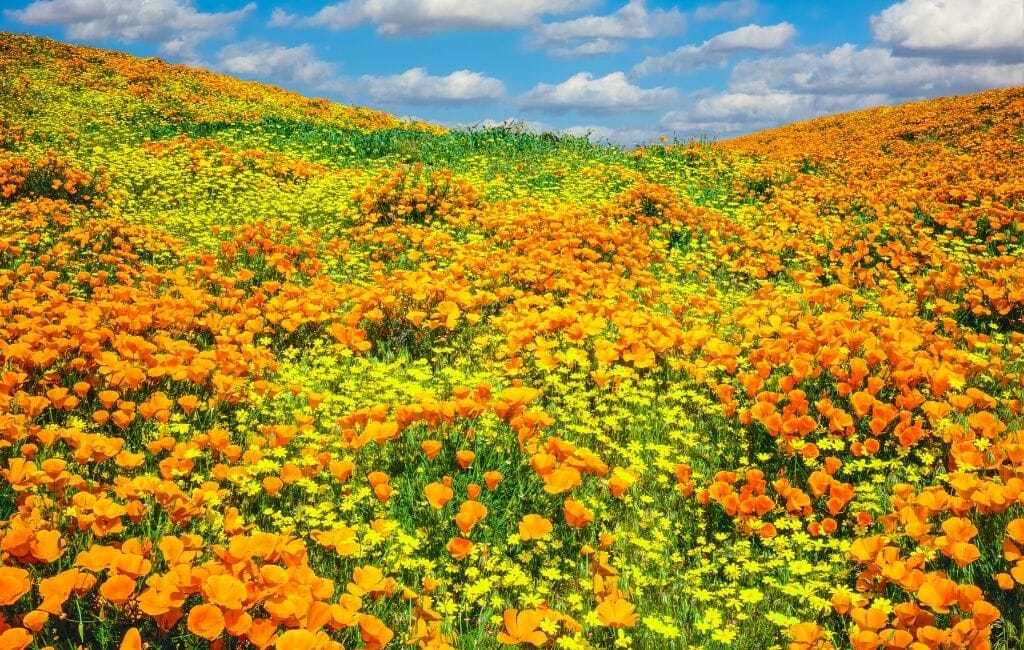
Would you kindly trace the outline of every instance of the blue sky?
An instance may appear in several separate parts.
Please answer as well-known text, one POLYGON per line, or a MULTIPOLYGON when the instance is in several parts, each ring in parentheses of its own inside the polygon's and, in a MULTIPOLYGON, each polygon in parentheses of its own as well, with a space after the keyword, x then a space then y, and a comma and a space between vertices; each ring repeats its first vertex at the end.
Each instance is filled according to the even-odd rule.
POLYGON ((345 0, 340 2, 161 0, 41 0, 4 2, 0 30, 41 35, 195 65, 249 79, 270 82, 297 91, 452 126, 521 121, 536 129, 590 133, 592 137, 630 145, 660 136, 722 138, 824 114, 927 97, 966 93, 986 88, 1024 84, 1024 3, 1019 0, 861 0, 853 2, 741 0, 674 3, 651 0, 345 0))

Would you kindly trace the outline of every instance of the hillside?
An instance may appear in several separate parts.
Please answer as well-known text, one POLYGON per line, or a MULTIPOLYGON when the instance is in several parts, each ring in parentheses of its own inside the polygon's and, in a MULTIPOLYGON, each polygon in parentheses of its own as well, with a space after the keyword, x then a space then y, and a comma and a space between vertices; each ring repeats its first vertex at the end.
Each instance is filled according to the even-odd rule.
POLYGON ((163 62, 0 33, 0 617, 0 647, 177 648, 233 647, 612 648, 1014 648, 1024 633, 1024 254, 1024 87, 828 117, 710 146, 693 143, 619 151, 576 138, 520 133, 514 128, 453 132, 163 62))

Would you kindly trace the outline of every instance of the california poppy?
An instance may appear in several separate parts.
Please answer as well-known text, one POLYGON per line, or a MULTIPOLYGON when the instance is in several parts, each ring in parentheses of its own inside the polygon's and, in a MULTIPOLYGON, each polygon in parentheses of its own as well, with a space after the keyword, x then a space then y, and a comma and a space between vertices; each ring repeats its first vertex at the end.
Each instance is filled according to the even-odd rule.
POLYGON ((0 568, 0 606, 12 605, 31 589, 32 584, 30 580, 28 571, 14 567, 4 566, 0 568))
POLYGON ((222 611, 218 606, 210 604, 202 604, 194 607, 190 610, 187 621, 188 629, 198 636, 211 641, 217 638, 224 631, 225 621, 222 611))
POLYGON ((524 516, 519 524, 519 537, 525 541, 545 538, 553 529, 552 523, 546 518, 536 514, 528 514, 524 516))
POLYGON ((120 574, 109 577, 100 587, 100 594, 108 601, 116 605, 121 605, 134 596, 136 585, 136 581, 126 575, 120 574))
POLYGON ((424 488, 424 493, 431 507, 440 510, 454 495, 454 491, 448 486, 441 483, 429 483, 424 488))
POLYGON ((208 602, 219 606, 227 610, 241 610, 249 595, 244 583, 233 576, 225 574, 209 576, 203 584, 202 589, 203 594, 208 602))
POLYGON ((563 507, 563 512, 567 523, 572 526, 578 528, 582 528, 593 520, 593 513, 581 503, 572 499, 565 499, 563 507))
POLYGON ((543 619, 543 615, 540 611, 533 609, 520 610, 512 609, 505 609, 503 615, 504 629, 498 632, 497 639, 499 643, 506 645, 516 645, 527 643, 539 647, 548 641, 547 634, 537 628, 543 619))
POLYGON ((607 627, 620 628, 626 628, 633 627, 640 618, 635 612, 635 606, 631 603, 621 598, 614 599, 606 599, 598 604, 596 611, 601 624, 607 627))
POLYGON ((366 614, 362 614, 359 619, 360 635, 368 650, 376 650, 385 646, 389 643, 394 636, 393 631, 389 628, 379 619, 373 616, 366 614))
POLYGON ((446 546, 447 549, 454 559, 461 560, 467 556, 474 546, 473 542, 464 537, 452 537, 446 546))

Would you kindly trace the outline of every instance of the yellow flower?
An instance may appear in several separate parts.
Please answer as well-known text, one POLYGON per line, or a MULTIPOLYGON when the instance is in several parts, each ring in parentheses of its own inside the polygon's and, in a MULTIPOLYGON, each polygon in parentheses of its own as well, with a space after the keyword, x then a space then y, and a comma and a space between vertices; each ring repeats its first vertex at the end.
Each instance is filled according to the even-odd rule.
POLYGON ((765 596, 759 589, 753 588, 748 588, 740 591, 739 597, 742 602, 749 604, 753 604, 763 601, 765 596))
POLYGON ((712 633, 711 638, 718 642, 728 644, 732 642, 737 636, 735 629, 723 628, 712 633))

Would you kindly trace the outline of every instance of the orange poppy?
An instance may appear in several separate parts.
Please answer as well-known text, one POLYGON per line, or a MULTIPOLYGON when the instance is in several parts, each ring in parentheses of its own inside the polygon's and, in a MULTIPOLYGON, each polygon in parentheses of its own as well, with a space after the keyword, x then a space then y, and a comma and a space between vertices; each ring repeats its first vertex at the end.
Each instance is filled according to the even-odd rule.
POLYGON ((258 648, 267 648, 274 640, 278 627, 276 622, 266 618, 254 619, 245 634, 246 639, 258 648))
POLYGON ((109 577, 100 587, 100 594, 108 601, 116 605, 122 605, 134 596, 136 585, 136 581, 127 575, 120 574, 109 577))
POLYGON ((534 646, 539 647, 547 642, 548 638, 544 632, 537 629, 544 617, 543 613, 535 609, 519 610, 509 608, 504 610, 503 617, 504 629, 498 632, 497 641, 505 645, 518 645, 524 643, 528 643, 534 646))
POLYGON ((443 446, 441 442, 437 440, 429 439, 422 442, 422 450, 429 460, 433 460, 441 450, 443 446))
POLYGON ((99 393, 97 397, 104 409, 109 410, 115 405, 120 398, 120 394, 116 391, 109 390, 105 390, 99 393))
POLYGON ((136 626, 128 629, 123 638, 119 647, 119 650, 142 650, 143 646, 140 632, 136 626))
POLYGON ((820 641, 824 638, 825 630, 813 622, 803 622, 792 626, 788 630, 789 634, 793 641, 791 646, 791 650, 812 650, 820 647, 820 641))
POLYGON ((536 453, 531 456, 531 465, 538 476, 544 477, 552 472, 555 468, 558 461, 557 457, 551 454, 545 453, 536 453))
POLYGON ((424 492, 429 504, 435 509, 439 510, 445 506, 451 499, 454 495, 454 491, 448 486, 437 482, 427 484, 424 488, 424 492))
POLYGON ((277 476, 267 476, 262 480, 262 485, 267 494, 272 496, 277 494, 284 486, 284 482, 277 476))
POLYGON ((972 616, 972 620, 976 628, 980 630, 988 627, 1002 616, 998 608, 984 600, 975 600, 970 609, 972 616))
POLYGON ((570 467, 561 467, 551 472, 544 476, 544 491, 550 494, 559 494, 573 489, 581 484, 581 475, 577 469, 570 467))
POLYGON ((22 625, 34 633, 38 634, 43 628, 50 617, 49 613, 38 609, 27 613, 22 619, 22 625))
POLYGON ((956 583, 935 573, 929 573, 917 591, 917 597, 920 602, 938 613, 945 613, 949 611, 949 607, 957 602, 956 583))
POLYGON ((29 631, 21 627, 12 627, 0 633, 0 648, 7 650, 23 650, 29 646, 33 641, 33 636, 29 631))
POLYGON ((318 647, 316 634, 304 629, 291 629, 279 635, 275 643, 275 647, 279 650, 311 650, 318 647))
POLYGON ((462 560, 467 556, 474 546, 473 542, 466 538, 462 537, 454 537, 449 540, 446 548, 455 560, 462 560))
POLYGON ((0 568, 0 606, 12 605, 31 589, 32 584, 30 580, 28 571, 14 567, 4 566, 0 568))
POLYGON ((203 584, 202 589, 203 594, 207 601, 228 610, 237 610, 242 609, 249 595, 244 583, 233 576, 224 574, 225 575, 214 575, 207 578, 203 584))
POLYGON ((456 459, 459 465, 463 469, 468 469, 477 455, 472 450, 460 450, 456 452, 456 459))
POLYGON ((566 522, 571 526, 578 528, 583 528, 593 520, 593 513, 581 503, 572 499, 565 499, 563 506, 563 511, 566 522))
POLYGON ((598 605, 596 611, 600 621, 603 626, 615 628, 629 628, 634 626, 640 617, 635 613, 635 606, 631 603, 621 598, 614 599, 605 599, 598 605))
POLYGON ((522 519, 518 527, 520 538, 525 541, 545 538, 553 529, 552 523, 546 518, 536 514, 527 514, 522 519))
POLYGON ((363 614, 359 619, 360 634, 363 641, 366 645, 367 650, 376 650, 385 646, 389 643, 394 636, 393 631, 389 628, 379 619, 371 615, 363 614))
POLYGON ((238 610, 231 610, 224 612, 225 624, 225 629, 231 636, 239 637, 247 633, 251 627, 253 619, 247 612, 238 610))
POLYGON ((1007 524, 1007 534, 1012 540, 1020 544, 1024 544, 1024 518, 1018 518, 1011 521, 1007 524))
POLYGON ((55 615, 61 615, 64 604, 75 589, 80 577, 79 569, 73 568, 59 573, 51 577, 41 580, 39 584, 39 593, 43 600, 38 608, 55 615))
POLYGON ((141 612, 153 617, 158 617, 166 614, 172 609, 171 594, 167 591, 152 587, 148 587, 138 596, 138 605, 141 612))
POLYGON ((455 519, 457 525, 463 534, 467 534, 478 522, 486 517, 488 513, 487 507, 478 501, 465 501, 460 505, 460 510, 455 519))
POLYGON ((612 476, 608 483, 609 489, 614 497, 621 498, 626 491, 635 484, 637 477, 631 471, 621 467, 615 467, 612 471, 612 476))
POLYGON ((391 594, 396 586, 395 579, 385 577, 384 572, 371 564, 353 569, 353 581, 348 584, 347 589, 348 593, 357 596, 369 595, 375 597, 391 594))
POLYGON ((225 621, 222 611, 218 606, 210 604, 202 604, 192 608, 187 619, 187 626, 190 631, 200 637, 211 641, 217 638, 224 631, 225 621))
POLYGON ((199 398, 194 395, 184 395, 177 398, 176 402, 181 408, 186 415, 191 415, 199 405, 199 398))
POLYGON ((860 629, 876 631, 881 629, 887 625, 889 620, 887 614, 882 610, 874 607, 867 609, 858 607, 851 610, 850 616, 860 629))
POLYGON ((488 489, 493 491, 504 478, 501 472, 493 470, 485 472, 483 476, 485 483, 488 489))
POLYGON ((355 465, 351 460, 332 461, 328 466, 332 475, 339 483, 343 484, 347 482, 355 469, 355 465))
POLYGON ((381 503, 386 503, 394 493, 394 488, 388 483, 380 483, 372 487, 375 495, 381 503))
POLYGON ((298 466, 291 462, 286 462, 282 467, 279 476, 285 484, 292 484, 302 479, 303 475, 298 466))

